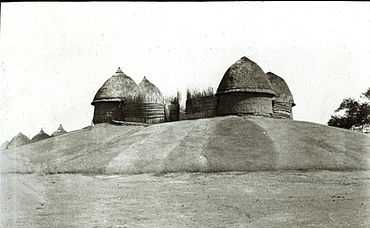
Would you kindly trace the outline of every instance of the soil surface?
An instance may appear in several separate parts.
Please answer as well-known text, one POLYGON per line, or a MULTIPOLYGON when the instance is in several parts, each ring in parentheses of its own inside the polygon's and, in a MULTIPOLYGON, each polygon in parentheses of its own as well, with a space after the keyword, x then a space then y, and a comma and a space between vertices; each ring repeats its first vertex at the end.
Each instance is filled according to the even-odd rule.
POLYGON ((230 116, 166 123, 147 126, 122 126, 101 124, 11 149, 0 150, 0 228, 27 227, 88 228, 159 227, 163 228, 182 227, 268 227, 370 227, 370 171, 360 171, 370 169, 370 137, 359 133, 307 122, 264 118, 249 118, 230 116))
POLYGON ((134 175, 93 175, 71 174, 42 175, 36 174, 1 174, 0 197, 0 224, 1 228, 16 227, 57 227, 76 228, 87 227, 92 228, 105 227, 120 228, 129 227, 272 227, 370 227, 370 171, 354 171, 350 172, 318 171, 307 172, 295 171, 276 171, 274 172, 243 172, 197 173, 146 174, 134 175))
POLYGON ((106 124, 98 124, 92 128, 80 130, 0 152, 0 172, 7 173, 35 173, 44 174, 67 173, 104 174, 128 174, 182 172, 258 171, 265 170, 299 170, 308 169, 341 171, 348 170, 370 170, 370 137, 365 135, 351 131, 307 122, 266 118, 249 118, 233 116, 204 119, 181 121, 144 126, 121 126, 106 124))

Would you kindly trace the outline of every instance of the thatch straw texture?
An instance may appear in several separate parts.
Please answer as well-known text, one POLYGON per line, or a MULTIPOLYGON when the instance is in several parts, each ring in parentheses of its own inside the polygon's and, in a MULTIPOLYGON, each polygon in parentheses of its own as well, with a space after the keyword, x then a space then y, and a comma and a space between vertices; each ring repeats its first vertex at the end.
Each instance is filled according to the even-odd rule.
POLYGON ((8 148, 9 142, 10 141, 5 141, 5 142, 1 144, 0 149, 0 150, 4 150, 8 148))
POLYGON ((20 132, 19 134, 12 138, 9 144, 8 143, 8 148, 12 148, 24 145, 30 143, 30 139, 27 136, 20 132))
POLYGON ((272 88, 276 94, 274 100, 280 102, 284 102, 289 103, 293 106, 295 106, 293 96, 287 84, 284 79, 275 74, 271 72, 267 72, 266 75, 270 82, 272 86, 272 88))
POLYGON ((99 123, 117 121, 127 121, 149 123, 154 123, 163 122, 165 118, 165 114, 164 99, 159 89, 145 77, 143 79, 138 85, 130 78, 118 70, 116 74, 104 84, 97 94, 96 98, 93 103, 95 107, 93 123, 99 123))
POLYGON ((293 119, 292 108, 292 104, 290 103, 285 102, 273 101, 272 105, 273 107, 273 115, 271 115, 275 118, 289 119, 293 119))
POLYGON ((273 116, 274 118, 278 118, 293 119, 292 109, 295 105, 294 101, 293 96, 287 84, 284 79, 275 74, 271 72, 267 72, 266 75, 270 82, 274 91, 275 91, 276 95, 273 99, 273 116))
POLYGON ((257 64, 246 57, 242 57, 242 58, 229 67, 222 79, 217 90, 217 94, 231 93, 236 92, 266 93, 267 94, 274 95, 275 93, 272 89, 271 85, 264 72, 257 64))
POLYGON ((272 109, 272 101, 271 97, 266 97, 265 94, 251 93, 229 93, 227 94, 222 94, 218 95, 219 100, 218 101, 217 111, 217 115, 221 116, 226 115, 249 115, 264 116, 271 117, 273 112, 272 109))
MULTIPOLYGON (((186 102, 186 113, 185 118, 188 119, 195 119, 212 117, 216 116, 217 102, 217 97, 213 95, 209 96, 201 96, 190 98, 191 99, 188 98, 186 102)), ((191 97, 191 96, 187 96, 187 97, 191 97)))
POLYGON ((272 98, 275 94, 269 81, 262 69, 255 63, 246 57, 243 57, 227 69, 219 85, 216 95, 218 96, 217 115, 253 115, 272 116, 272 98))
POLYGON ((145 77, 144 77, 138 86, 139 90, 139 96, 142 97, 142 102, 147 103, 164 103, 164 99, 162 94, 160 90, 151 82, 145 77))
POLYGON ((123 100, 127 97, 130 96, 134 96, 136 95, 138 91, 138 87, 134 80, 130 77, 123 73, 119 67, 118 69, 114 75, 106 81, 96 94, 92 103, 93 105, 99 102, 115 101, 118 102, 123 100))
POLYGON ((149 103, 131 102, 127 102, 129 103, 124 103, 122 107, 123 119, 125 121, 134 122, 153 123, 157 123, 164 122, 165 118, 165 108, 163 103, 149 103))
POLYGON ((68 132, 63 128, 62 124, 60 124, 56 131, 55 130, 52 134, 53 137, 65 134, 66 133, 68 132))
POLYGON ((42 128, 41 128, 40 132, 33 137, 30 142, 32 143, 45 139, 50 138, 50 136, 48 134, 44 132, 42 128))
POLYGON ((121 109, 124 121, 138 122, 149 123, 155 123, 164 122, 165 118, 165 114, 164 99, 159 89, 145 77, 141 81, 138 86, 138 92, 134 95, 127 97, 122 105, 121 109))
POLYGON ((208 88, 203 90, 193 89, 187 89, 186 96, 187 100, 193 99, 195 98, 210 97, 215 95, 215 94, 212 87, 210 87, 208 88))

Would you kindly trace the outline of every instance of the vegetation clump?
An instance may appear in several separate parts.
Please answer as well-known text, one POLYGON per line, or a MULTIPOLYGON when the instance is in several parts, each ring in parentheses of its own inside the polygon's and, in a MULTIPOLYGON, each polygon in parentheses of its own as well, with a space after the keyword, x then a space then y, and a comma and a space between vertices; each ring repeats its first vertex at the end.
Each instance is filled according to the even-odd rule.
POLYGON ((370 87, 361 95, 360 99, 348 98, 343 99, 343 100, 337 109, 336 109, 328 122, 328 125, 341 128, 349 129, 354 126, 362 126, 366 124, 370 124, 370 87))

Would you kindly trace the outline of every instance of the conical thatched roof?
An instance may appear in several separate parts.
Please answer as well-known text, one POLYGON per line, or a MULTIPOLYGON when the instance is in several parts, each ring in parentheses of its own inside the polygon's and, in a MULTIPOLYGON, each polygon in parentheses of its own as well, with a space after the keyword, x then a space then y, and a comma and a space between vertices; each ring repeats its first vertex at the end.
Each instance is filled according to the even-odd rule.
POLYGON ((144 77, 138 86, 139 88, 139 92, 140 96, 144 99, 144 102, 153 103, 163 103, 164 98, 160 90, 151 82, 144 76, 144 77))
POLYGON ((1 144, 0 149, 0 150, 4 150, 8 148, 9 142, 10 141, 5 141, 5 142, 1 144))
POLYGON ((34 136, 31 140, 31 144, 32 143, 45 139, 50 138, 50 136, 46 133, 44 132, 42 128, 41 128, 40 132, 34 136))
POLYGON ((119 101, 123 100, 128 97, 133 96, 135 96, 138 90, 138 87, 134 80, 122 72, 120 68, 118 68, 115 74, 105 82, 96 94, 92 103, 93 104, 97 102, 112 101, 119 101))
POLYGON ((13 137, 8 145, 8 148, 12 148, 16 147, 30 143, 30 139, 27 136, 20 132, 19 134, 13 137))
POLYGON ((271 85, 264 72, 256 63, 244 56, 239 60, 229 67, 222 79, 217 90, 217 94, 236 92, 243 92, 264 93, 274 95, 271 85))
POLYGON ((60 124, 56 131, 52 133, 53 138, 54 136, 58 136, 66 133, 68 132, 63 128, 62 124, 60 124))
POLYGON ((293 97, 293 96, 287 84, 284 79, 275 74, 271 72, 267 72, 266 75, 270 82, 274 91, 275 91, 276 95, 275 100, 280 102, 284 102, 291 103, 293 107, 295 105, 293 97))

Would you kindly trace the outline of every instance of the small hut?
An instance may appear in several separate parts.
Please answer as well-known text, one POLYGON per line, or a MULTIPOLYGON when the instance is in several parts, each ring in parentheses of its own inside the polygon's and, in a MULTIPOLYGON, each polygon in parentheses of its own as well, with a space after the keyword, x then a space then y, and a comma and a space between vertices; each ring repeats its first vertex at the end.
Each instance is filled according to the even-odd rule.
POLYGON ((126 121, 130 121, 148 123, 152 124, 153 123, 157 123, 164 122, 165 118, 165 112, 164 99, 162 94, 160 90, 151 82, 145 77, 144 77, 138 86, 139 90, 136 96, 131 100, 127 100, 123 107, 124 118, 126 121))
POLYGON ((264 72, 257 64, 246 57, 243 57, 227 69, 221 81, 217 90, 216 96, 218 96, 217 115, 228 115, 232 114, 243 115, 251 115, 272 116, 272 99, 275 95, 270 82, 269 81, 264 72))
POLYGON ((30 143, 30 139, 27 136, 20 132, 19 134, 13 137, 9 143, 7 148, 12 148, 17 147, 30 143))
POLYGON ((94 124, 106 122, 110 122, 113 120, 123 120, 122 105, 123 101, 128 97, 135 97, 138 91, 138 87, 134 80, 130 77, 123 73, 119 67, 115 74, 105 82, 96 94, 91 104, 94 105, 94 113, 93 122, 94 124))
POLYGON ((40 131, 40 132, 33 137, 30 142, 32 143, 42 140, 49 138, 50 138, 50 135, 49 135, 43 131, 42 127, 40 131))
POLYGON ((8 148, 9 142, 10 141, 5 141, 5 142, 1 144, 0 149, 1 150, 6 150, 8 148))
POLYGON ((266 75, 269 80, 276 95, 273 100, 272 103, 273 113, 273 117, 276 118, 293 119, 293 114, 292 109, 295 105, 294 101, 293 96, 287 84, 284 79, 275 74, 271 72, 266 73, 266 75))
POLYGON ((56 131, 52 133, 51 137, 52 136, 53 137, 65 134, 66 133, 68 132, 63 128, 62 124, 60 124, 56 131))

